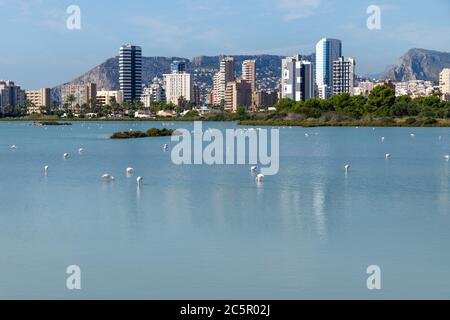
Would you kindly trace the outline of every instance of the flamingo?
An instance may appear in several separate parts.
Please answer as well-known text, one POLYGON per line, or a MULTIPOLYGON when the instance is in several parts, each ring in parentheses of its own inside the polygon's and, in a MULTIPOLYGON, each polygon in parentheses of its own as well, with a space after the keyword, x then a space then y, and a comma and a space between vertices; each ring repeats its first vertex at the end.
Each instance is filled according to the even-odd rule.
POLYGON ((263 182, 265 178, 266 177, 262 174, 258 174, 256 178, 256 181, 259 182, 263 182))
POLYGON ((110 182, 115 181, 115 179, 112 175, 108 174, 104 174, 103 176, 102 174, 101 180, 105 182, 110 182))

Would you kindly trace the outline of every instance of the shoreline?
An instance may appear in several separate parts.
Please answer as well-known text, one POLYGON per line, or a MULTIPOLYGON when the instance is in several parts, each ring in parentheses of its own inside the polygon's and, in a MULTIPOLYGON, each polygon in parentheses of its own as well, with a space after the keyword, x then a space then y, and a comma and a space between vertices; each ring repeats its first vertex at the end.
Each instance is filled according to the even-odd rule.
POLYGON ((416 122, 410 123, 401 119, 389 119, 388 121, 374 120, 327 121, 313 120, 284 120, 286 119, 272 120, 242 119, 215 119, 191 118, 187 119, 183 118, 160 118, 152 119, 130 118, 108 118, 104 119, 94 118, 67 118, 45 117, 37 118, 0 118, 0 122, 42 122, 53 121, 76 122, 146 122, 150 123, 161 122, 193 122, 197 121, 212 122, 234 122, 241 126, 263 126, 267 127, 271 126, 282 127, 303 127, 307 128, 316 127, 403 127, 421 128, 426 127, 431 128, 435 127, 440 128, 450 127, 450 119, 435 119, 436 123, 432 123, 422 119, 417 119, 416 122))
POLYGON ((401 127, 416 128, 450 128, 450 122, 448 121, 430 124, 417 122, 418 123, 396 122, 368 121, 325 121, 291 120, 242 120, 238 121, 238 125, 247 126, 254 126, 299 127, 309 128, 320 127, 388 127, 397 128, 401 127))

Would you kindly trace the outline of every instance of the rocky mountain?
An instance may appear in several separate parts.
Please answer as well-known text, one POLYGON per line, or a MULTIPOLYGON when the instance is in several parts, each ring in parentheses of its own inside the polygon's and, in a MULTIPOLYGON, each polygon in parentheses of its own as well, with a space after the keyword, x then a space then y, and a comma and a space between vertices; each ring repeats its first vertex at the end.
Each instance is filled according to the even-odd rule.
POLYGON ((395 81, 424 80, 435 81, 439 81, 439 74, 443 68, 450 67, 450 52, 442 52, 415 48, 410 50, 398 60, 397 64, 387 69, 381 78, 384 79, 391 79, 395 81))
MULTIPOLYGON (((143 80, 144 84, 151 82, 155 77, 162 78, 162 74, 170 72, 170 63, 175 60, 181 60, 186 62, 188 70, 193 73, 195 83, 199 85, 203 95, 212 89, 212 78, 219 68, 219 61, 222 56, 200 56, 190 59, 175 57, 143 57, 143 80)), ((257 84, 259 89, 266 90, 272 90, 277 88, 281 72, 281 60, 285 57, 274 55, 235 55, 236 74, 240 77, 242 61, 250 59, 255 59, 257 64, 257 84)), ((119 86, 119 64, 118 57, 114 57, 95 67, 81 76, 67 83, 76 84, 92 82, 97 84, 98 89, 118 90, 119 86)), ((60 85, 53 89, 53 96, 56 101, 60 101, 60 85)), ((304 56, 305 60, 314 61, 314 54, 304 56)))

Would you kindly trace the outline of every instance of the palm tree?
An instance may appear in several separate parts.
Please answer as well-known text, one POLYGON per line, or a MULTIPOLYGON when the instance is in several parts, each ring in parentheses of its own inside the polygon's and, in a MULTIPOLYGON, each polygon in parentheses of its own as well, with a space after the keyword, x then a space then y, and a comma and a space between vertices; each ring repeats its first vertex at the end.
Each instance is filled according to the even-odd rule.
MULTIPOLYGON (((73 109, 73 104, 76 100, 76 98, 73 94, 69 94, 71 95, 67 96, 66 101, 67 105, 67 109, 73 109)), ((67 114, 69 110, 65 110, 66 112, 67 114)))

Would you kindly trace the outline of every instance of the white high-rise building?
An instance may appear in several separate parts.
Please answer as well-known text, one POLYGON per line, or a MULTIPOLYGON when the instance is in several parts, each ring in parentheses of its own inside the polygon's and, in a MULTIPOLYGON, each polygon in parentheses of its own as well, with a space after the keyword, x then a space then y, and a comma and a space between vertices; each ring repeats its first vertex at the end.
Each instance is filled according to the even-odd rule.
POLYGON ((333 94, 339 94, 348 93, 353 95, 354 91, 355 79, 355 68, 356 64, 354 59, 341 57, 335 61, 334 60, 333 67, 333 94))
POLYGON ((142 92, 142 51, 141 47, 137 46, 129 45, 125 45, 120 48, 119 63, 119 77, 120 89, 123 93, 123 97, 125 102, 130 102, 137 101, 140 99, 142 92))
POLYGON ((301 101, 315 97, 314 91, 315 84, 314 77, 313 64, 308 61, 302 60, 301 55, 296 55, 282 60, 282 84, 281 97, 291 99, 295 101, 301 101))
POLYGON ((225 95, 226 87, 229 82, 233 82, 235 79, 235 65, 233 57, 225 57, 220 60, 220 68, 219 72, 214 75, 213 80, 213 104, 218 105, 223 104, 225 100, 225 95))
POLYGON ((194 99, 193 92, 194 87, 193 78, 190 73, 182 72, 183 73, 178 73, 164 74, 164 80, 166 95, 167 102, 178 106, 181 98, 192 103, 194 99))
POLYGON ((333 65, 334 61, 338 60, 342 55, 342 42, 336 39, 324 38, 319 41, 316 46, 316 84, 318 88, 319 92, 319 96, 324 99, 329 97, 333 91, 333 65))
POLYGON ((442 99, 448 101, 450 101, 450 68, 444 68, 440 74, 439 81, 439 85, 440 91, 442 95, 442 99))

